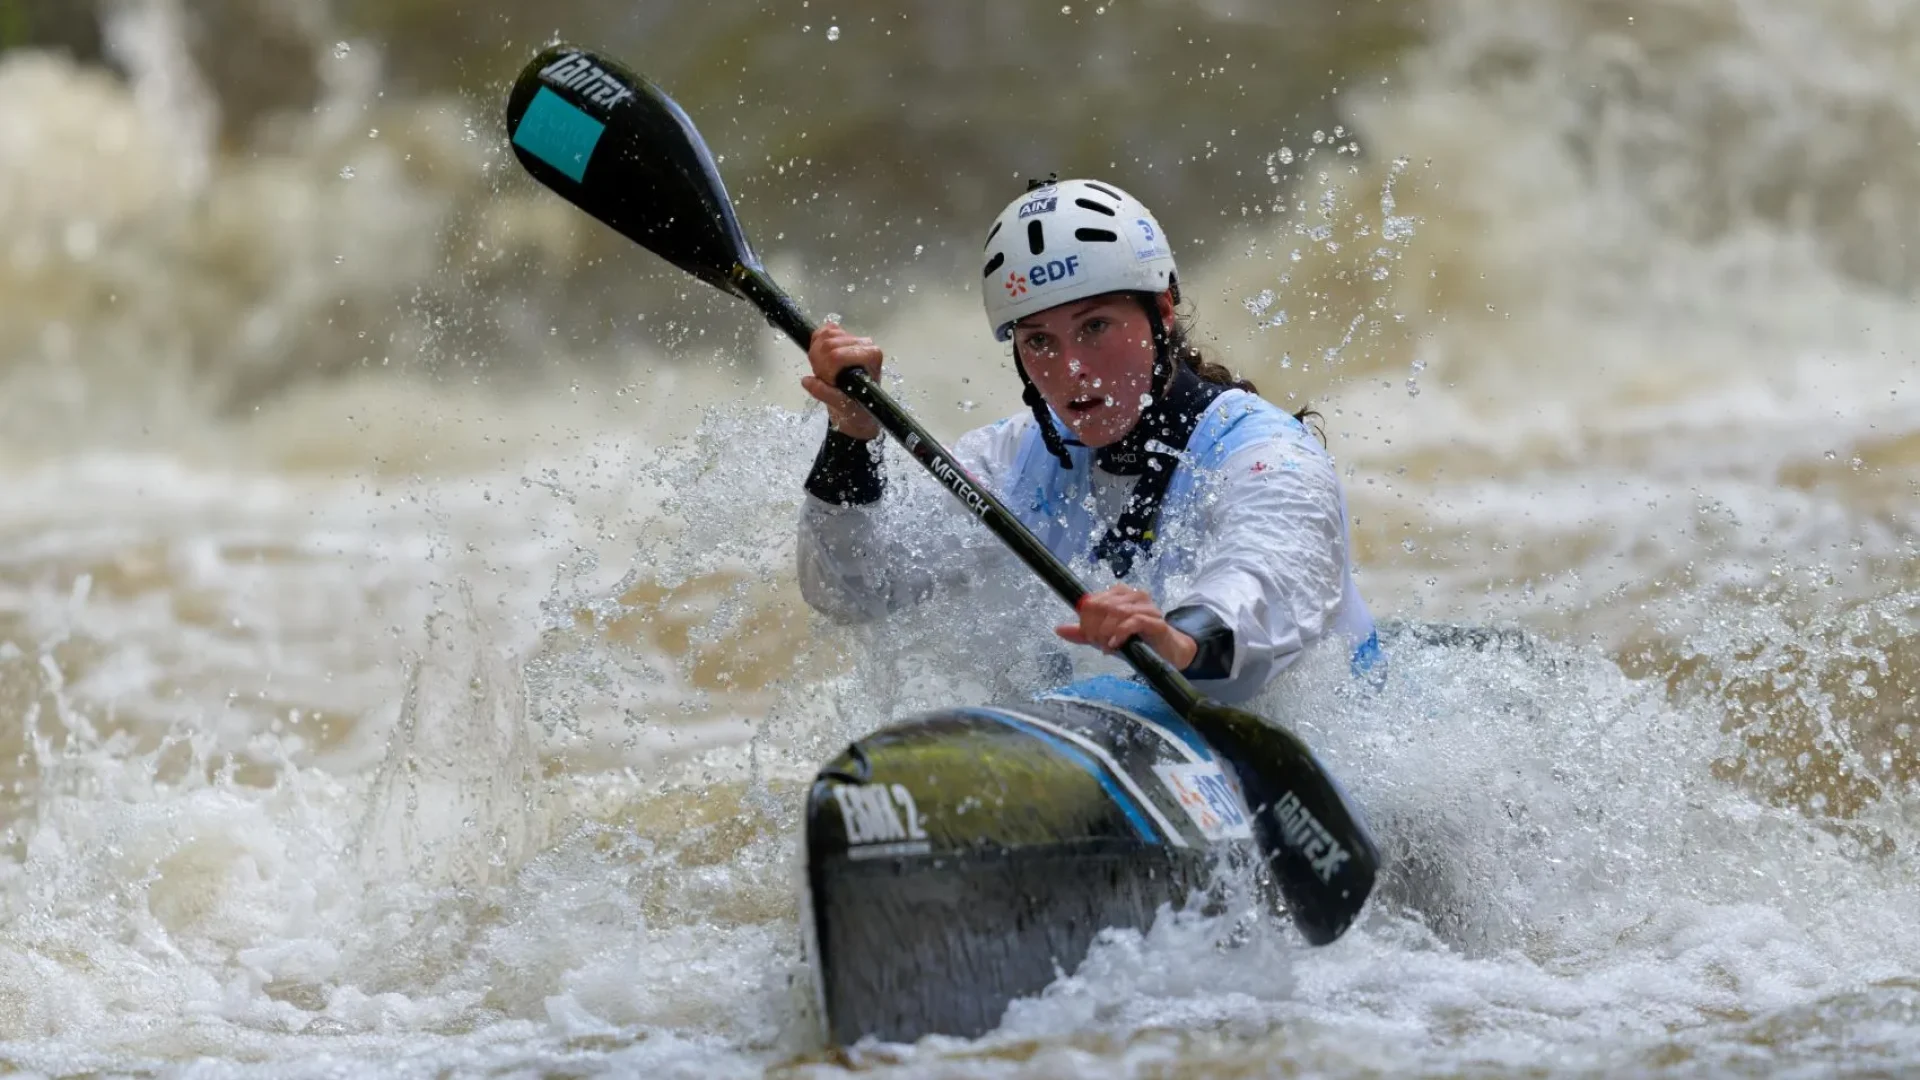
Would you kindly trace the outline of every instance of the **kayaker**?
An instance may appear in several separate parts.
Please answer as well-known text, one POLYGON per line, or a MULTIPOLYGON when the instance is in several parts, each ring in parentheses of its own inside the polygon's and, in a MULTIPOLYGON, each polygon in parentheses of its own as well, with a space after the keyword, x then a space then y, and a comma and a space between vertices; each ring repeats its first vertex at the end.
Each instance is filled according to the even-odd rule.
MULTIPOLYGON (((1084 575, 1105 571, 1116 583, 1090 593, 1059 637, 1112 652, 1136 633, 1211 697, 1244 702, 1315 645, 1336 641, 1362 670, 1379 654, 1372 619, 1355 585, 1345 501, 1332 459, 1302 419, 1260 398, 1252 385, 1202 356, 1188 338, 1170 244, 1147 207, 1110 183, 1070 179, 1036 185, 1005 208, 986 235, 982 289, 989 325, 998 340, 1010 343, 1029 411, 966 433, 953 444, 954 457, 1057 556, 1084 575)), ((804 388, 827 407, 829 428, 807 482, 797 545, 802 594, 816 610, 844 622, 870 621, 987 572, 991 541, 957 547, 925 536, 928 520, 985 533, 944 491, 924 493, 943 508, 934 519, 915 495, 891 493, 883 481, 881 429, 864 409, 832 386, 838 371, 853 365, 879 377, 885 356, 875 343, 829 322, 812 337, 804 388)))

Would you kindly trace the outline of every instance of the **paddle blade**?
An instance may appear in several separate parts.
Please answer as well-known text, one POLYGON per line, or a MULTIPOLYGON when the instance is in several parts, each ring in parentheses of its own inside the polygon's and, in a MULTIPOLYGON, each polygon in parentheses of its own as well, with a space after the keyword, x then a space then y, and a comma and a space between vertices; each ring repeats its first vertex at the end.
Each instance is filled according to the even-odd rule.
POLYGON ((1203 699, 1187 717, 1213 744, 1222 759, 1233 764, 1247 802, 1254 813, 1254 829, 1294 922, 1308 942, 1320 946, 1340 938, 1359 914, 1374 886, 1380 860, 1378 849, 1344 793, 1299 738, 1251 713, 1203 699))
POLYGON ((545 50, 524 69, 509 95, 507 129, 517 159, 535 178, 594 217, 687 272, 727 292, 742 295, 737 283, 738 270, 761 268, 735 216, 711 153, 685 112, 658 87, 614 61, 582 49, 561 46, 545 50))

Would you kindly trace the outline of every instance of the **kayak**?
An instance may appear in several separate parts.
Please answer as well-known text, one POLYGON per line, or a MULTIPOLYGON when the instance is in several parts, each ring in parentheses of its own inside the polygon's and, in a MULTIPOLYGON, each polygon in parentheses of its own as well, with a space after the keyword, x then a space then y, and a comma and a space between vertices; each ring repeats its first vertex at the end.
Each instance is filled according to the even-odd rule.
MULTIPOLYGON (((862 738, 819 771, 809 793, 806 817, 806 876, 802 901, 820 1011, 831 1043, 845 1046, 866 1036, 907 1043, 930 1033, 974 1037, 998 1026, 1009 1002, 1038 993, 1082 962, 1103 928, 1148 928, 1163 904, 1178 908, 1208 891, 1222 867, 1263 867, 1234 768, 1149 688, 1132 680, 1104 677, 1070 685, 1031 701, 925 712, 862 738)), ((1511 655, 1552 670, 1559 663, 1520 629, 1441 623, 1389 623, 1380 626, 1377 650, 1511 655)), ((1254 874, 1264 899, 1276 912, 1285 906, 1266 874, 1254 874)), ((1383 685, 1385 666, 1358 671, 1368 685, 1383 685)))
POLYGON ((929 1034, 973 1037, 997 1027, 1007 1006, 1077 968, 1102 929, 1148 927, 1162 905, 1182 906, 1209 882, 1223 862, 1257 865, 1250 813, 1232 772, 1199 735, 1144 685, 1111 676, 1070 685, 1031 702, 933 710, 881 729, 851 745, 817 773, 807 801, 805 914, 821 1012, 830 1042, 844 1046, 867 1036, 907 1043, 929 1034))

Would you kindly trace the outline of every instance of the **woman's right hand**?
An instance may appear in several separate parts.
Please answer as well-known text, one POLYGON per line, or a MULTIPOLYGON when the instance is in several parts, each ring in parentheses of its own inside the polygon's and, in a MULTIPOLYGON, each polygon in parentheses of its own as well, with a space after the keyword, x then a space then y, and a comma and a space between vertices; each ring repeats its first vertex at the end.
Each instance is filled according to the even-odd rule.
POLYGON ((881 435, 879 425, 865 408, 835 387, 835 379, 847 367, 861 367, 874 379, 879 379, 884 358, 882 351, 870 338, 856 337, 834 323, 827 323, 816 330, 809 344, 808 355, 812 373, 801 380, 806 392, 828 408, 830 427, 848 436, 868 441, 881 435))

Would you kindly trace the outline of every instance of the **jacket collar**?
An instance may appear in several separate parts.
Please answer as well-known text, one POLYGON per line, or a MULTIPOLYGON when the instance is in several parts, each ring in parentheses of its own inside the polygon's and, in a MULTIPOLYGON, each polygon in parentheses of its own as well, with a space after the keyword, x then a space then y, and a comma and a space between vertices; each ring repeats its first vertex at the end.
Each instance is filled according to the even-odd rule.
POLYGON ((1145 473, 1150 455, 1149 443, 1159 443, 1176 450, 1184 449, 1200 418, 1216 398, 1228 388, 1202 379, 1183 363, 1176 366, 1164 389, 1144 411, 1132 430, 1120 440, 1094 451, 1094 464, 1110 474, 1127 476, 1145 473))

